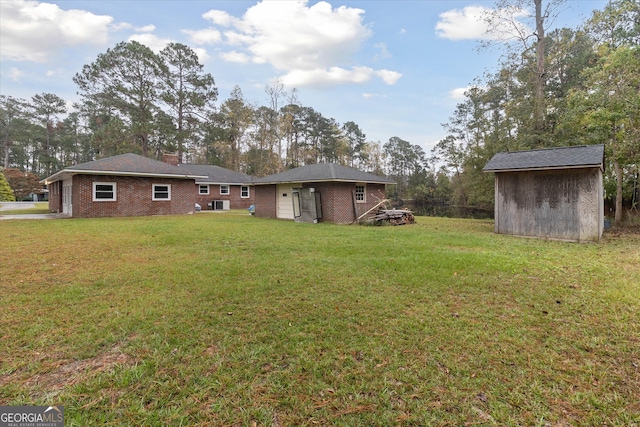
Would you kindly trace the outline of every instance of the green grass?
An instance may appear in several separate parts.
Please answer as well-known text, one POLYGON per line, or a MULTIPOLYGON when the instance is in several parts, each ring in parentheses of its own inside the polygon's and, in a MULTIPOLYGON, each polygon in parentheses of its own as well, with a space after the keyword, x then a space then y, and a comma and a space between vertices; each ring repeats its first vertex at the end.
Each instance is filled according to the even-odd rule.
MULTIPOLYGON (((46 214, 50 213, 48 206, 48 202, 36 202, 34 208, 22 209, 0 210, 0 215, 13 215, 34 214, 46 214)), ((0 202, 0 207, 2 204, 0 202)))
POLYGON ((0 373, 0 405, 64 405, 67 426, 106 425, 288 426, 293 425, 385 426, 535 425, 542 426, 640 425, 640 234, 609 232, 600 244, 577 244, 494 235, 491 221, 419 218, 416 225, 397 227, 342 226, 266 220, 233 213, 170 217, 12 222, 0 225, 0 339, 2 343, 0 373))

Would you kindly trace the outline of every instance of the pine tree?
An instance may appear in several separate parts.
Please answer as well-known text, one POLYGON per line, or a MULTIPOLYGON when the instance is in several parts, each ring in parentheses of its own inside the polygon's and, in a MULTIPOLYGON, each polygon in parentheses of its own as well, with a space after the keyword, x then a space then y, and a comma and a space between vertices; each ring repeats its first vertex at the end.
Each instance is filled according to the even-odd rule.
POLYGON ((11 202, 15 201, 15 197, 12 189, 4 175, 0 171, 0 201, 4 201, 11 202))

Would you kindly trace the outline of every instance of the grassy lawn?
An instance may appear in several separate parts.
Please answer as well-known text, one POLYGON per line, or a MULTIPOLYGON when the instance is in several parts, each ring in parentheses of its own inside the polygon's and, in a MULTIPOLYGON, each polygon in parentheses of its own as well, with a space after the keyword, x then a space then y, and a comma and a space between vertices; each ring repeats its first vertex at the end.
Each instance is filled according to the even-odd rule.
POLYGON ((416 225, 397 227, 340 226, 267 220, 232 213, 172 217, 0 222, 0 405, 64 405, 66 426, 109 425, 285 426, 316 425, 356 426, 425 425, 640 426, 640 233, 609 232, 600 244, 577 244, 493 235, 493 222, 419 217, 416 225))
MULTIPOLYGON (((12 215, 33 214, 46 214, 50 213, 48 206, 48 202, 36 202, 33 208, 21 209, 4 210, 0 210, 0 215, 12 215)), ((0 207, 2 204, 0 201, 0 207)))

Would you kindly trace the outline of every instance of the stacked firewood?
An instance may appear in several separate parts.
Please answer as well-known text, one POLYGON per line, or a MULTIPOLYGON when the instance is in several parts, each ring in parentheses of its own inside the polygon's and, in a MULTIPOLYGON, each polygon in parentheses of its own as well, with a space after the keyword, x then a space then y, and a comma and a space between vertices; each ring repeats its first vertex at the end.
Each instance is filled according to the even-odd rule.
POLYGON ((398 225, 411 224, 415 223, 415 219, 413 213, 409 210, 403 209, 399 209, 385 210, 379 209, 374 213, 373 218, 374 223, 379 224, 388 223, 392 225, 398 225))

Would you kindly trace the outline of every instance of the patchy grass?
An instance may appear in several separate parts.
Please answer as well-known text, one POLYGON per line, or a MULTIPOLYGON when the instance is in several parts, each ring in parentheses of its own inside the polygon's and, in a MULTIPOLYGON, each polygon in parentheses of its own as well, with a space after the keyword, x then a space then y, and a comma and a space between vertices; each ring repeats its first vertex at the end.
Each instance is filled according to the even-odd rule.
MULTIPOLYGON (((18 209, 0 210, 0 215, 12 215, 35 214, 49 214, 48 202, 34 202, 35 207, 24 209, 18 209)), ((2 205, 0 202, 0 207, 2 205)))
POLYGON ((633 233, 606 234, 601 244, 577 244, 493 235, 491 221, 419 218, 416 225, 397 227, 368 227, 309 224, 260 219, 234 213, 169 217, 51 221, 12 221, 10 225, 0 224, 2 260, 0 267, 0 335, 3 359, 0 369, 0 405, 65 405, 66 426, 109 425, 289 426, 296 425, 379 426, 398 425, 536 425, 545 426, 640 425, 640 235, 633 233))

